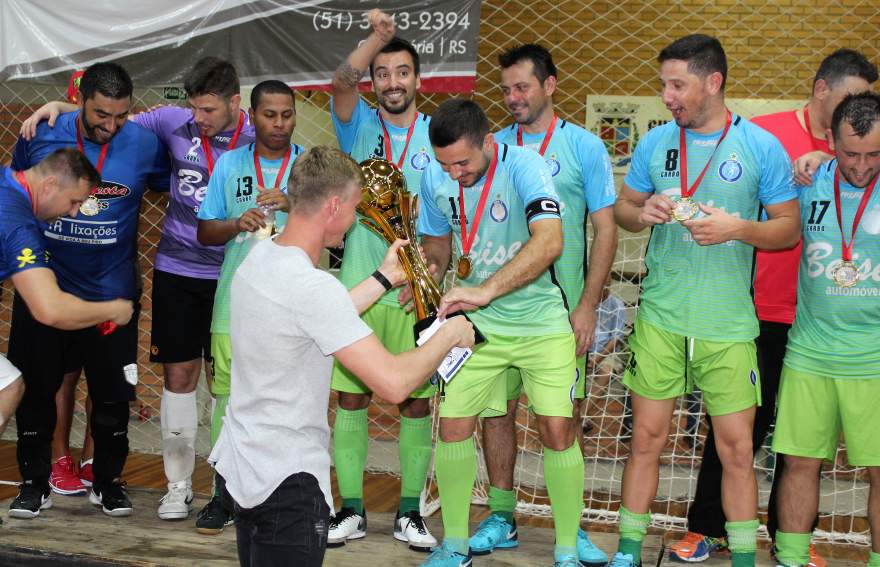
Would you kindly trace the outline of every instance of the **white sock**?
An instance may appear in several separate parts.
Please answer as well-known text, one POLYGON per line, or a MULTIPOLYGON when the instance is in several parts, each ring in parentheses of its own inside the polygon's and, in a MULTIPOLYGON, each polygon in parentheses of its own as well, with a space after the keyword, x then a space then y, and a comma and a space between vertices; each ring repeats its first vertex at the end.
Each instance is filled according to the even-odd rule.
POLYGON ((193 473, 195 461, 195 445, 198 425, 196 392, 180 394, 164 389, 161 401, 160 419, 163 442, 163 458, 165 474, 169 483, 173 483, 191 479, 193 473))

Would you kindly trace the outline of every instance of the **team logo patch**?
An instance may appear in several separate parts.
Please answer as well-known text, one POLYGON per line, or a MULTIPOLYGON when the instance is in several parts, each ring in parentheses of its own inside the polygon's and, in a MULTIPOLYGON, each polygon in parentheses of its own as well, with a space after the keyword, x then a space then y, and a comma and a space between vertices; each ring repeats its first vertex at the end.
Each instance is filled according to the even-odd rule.
POLYGON ((496 199, 492 204, 490 208, 490 216, 494 221, 499 223, 503 222, 507 219, 508 215, 508 209, 505 203, 501 200, 499 195, 496 199))
POLYGON ((741 177, 743 173, 743 166, 737 159, 736 154, 731 154, 730 158, 721 163, 718 169, 718 173, 722 180, 731 183, 738 181, 741 177))
POLYGON ((16 258, 19 262, 18 267, 23 269, 26 265, 35 264, 36 258, 31 248, 25 248, 21 250, 21 254, 16 258))
POLYGON ((561 166, 559 162, 556 158, 555 153, 545 160, 551 172, 551 175, 555 177, 561 170, 561 166))
POLYGON ((159 351, 159 350, 158 346, 154 345, 151 345, 150 351, 153 356, 158 355, 159 351))
POLYGON ((431 159, 425 148, 421 148, 419 152, 418 152, 412 156, 410 162, 411 166, 417 170, 421 171, 425 169, 430 163, 431 159))
POLYGON ((757 375, 755 371, 751 369, 749 377, 750 381, 753 386, 756 386, 757 382, 757 375))

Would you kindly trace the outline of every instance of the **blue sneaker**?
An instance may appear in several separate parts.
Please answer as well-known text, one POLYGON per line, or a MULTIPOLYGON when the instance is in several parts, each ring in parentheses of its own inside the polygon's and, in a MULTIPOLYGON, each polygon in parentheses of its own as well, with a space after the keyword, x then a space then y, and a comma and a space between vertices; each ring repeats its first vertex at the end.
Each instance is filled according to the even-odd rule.
POLYGON ((456 552, 448 543, 444 542, 439 546, 434 548, 426 560, 419 567, 472 567, 472 557, 470 553, 466 556, 456 552))
POLYGON ((608 562, 608 556, 600 549, 591 542, 587 533, 583 530, 579 528, 576 543, 579 562, 585 567, 605 567, 608 562))
POLYGON ((494 549, 499 548, 503 549, 508 548, 514 548, 518 546, 518 534, 515 519, 512 524, 508 522, 501 516, 497 514, 492 514, 478 525, 476 532, 469 540, 470 552, 474 555, 484 555, 492 553, 494 549))
POLYGON ((567 555, 565 556, 556 556, 555 559, 554 567, 582 567, 578 559, 575 555, 567 555))
POLYGON ((632 555, 628 554, 624 554, 617 552, 611 560, 607 567, 641 567, 641 562, 637 563, 634 560, 632 555))

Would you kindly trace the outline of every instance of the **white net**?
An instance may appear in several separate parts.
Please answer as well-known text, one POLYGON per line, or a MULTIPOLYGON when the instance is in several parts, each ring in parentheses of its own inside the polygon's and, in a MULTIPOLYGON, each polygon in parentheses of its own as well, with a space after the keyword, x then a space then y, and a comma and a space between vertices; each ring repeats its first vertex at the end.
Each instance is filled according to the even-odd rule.
MULTIPOLYGON (((486 107, 495 128, 509 122, 497 85, 497 54, 513 44, 536 41, 552 49, 560 73, 556 104, 560 116, 590 128, 606 141, 619 180, 625 172, 631 150, 648 128, 667 117, 657 105, 656 53, 676 37, 697 31, 719 36, 726 49, 730 66, 727 95, 749 100, 731 104, 747 117, 802 103, 808 96, 812 77, 821 58, 840 46, 858 49, 875 61, 880 61, 876 31, 880 26, 880 8, 869 0, 848 0, 832 5, 816 1, 780 3, 763 0, 689 1, 684 3, 522 0, 485 0, 482 5, 477 90, 472 97, 486 107)), ((585 491, 585 516, 594 521, 615 522, 620 501, 620 478, 627 453, 630 422, 625 393, 618 380, 627 356, 625 341, 620 340, 592 374, 584 421, 587 427, 585 491)), ((680 401, 662 463, 660 487, 653 510, 655 526, 683 529, 688 506, 692 498, 706 430, 699 396, 680 401)), ((150 195, 143 204, 139 252, 144 278, 140 349, 141 381, 132 411, 131 434, 133 451, 160 452, 159 403, 162 388, 161 367, 148 363, 152 261, 165 207, 162 196, 150 195)), ((868 541, 866 472, 847 465, 843 450, 835 462, 822 472, 820 537, 865 545, 868 541)), ((528 514, 549 515, 540 459, 540 445, 533 419, 522 405, 518 425, 519 454, 516 474, 519 509, 528 514)), ((46 101, 63 98, 66 85, 0 84, 0 162, 7 163, 21 120, 46 101)), ((622 233, 610 291, 624 302, 628 329, 633 319, 642 272, 645 236, 622 233)), ((370 408, 370 470, 398 474, 396 408, 377 399, 370 408)), ((298 98, 298 125, 294 140, 305 146, 334 142, 325 93, 302 93, 298 98)), ((137 92, 139 108, 161 103, 180 104, 175 90, 160 87, 137 92)), ((757 456, 762 507, 766 505, 774 456, 764 448, 757 456)), ((12 291, 6 283, 0 307, 0 351, 6 349, 12 291)), ((201 433, 197 450, 207 453, 208 396, 201 390, 201 433)), ((80 385, 72 444, 78 447, 82 439, 84 384, 80 385)), ((448 95, 422 96, 419 109, 429 113, 448 95)), ((481 465, 474 501, 485 501, 487 485, 485 470, 481 465)), ((430 509, 436 506, 436 487, 429 483, 426 503, 430 509)), ((5 437, 14 440, 15 430, 11 426, 5 437)), ((335 261, 327 256, 324 264, 331 267, 335 261)))

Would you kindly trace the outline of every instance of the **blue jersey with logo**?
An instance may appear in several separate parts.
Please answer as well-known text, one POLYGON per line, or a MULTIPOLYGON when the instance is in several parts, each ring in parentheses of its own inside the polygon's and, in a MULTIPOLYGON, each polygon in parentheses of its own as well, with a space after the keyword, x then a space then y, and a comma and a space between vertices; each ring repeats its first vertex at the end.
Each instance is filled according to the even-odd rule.
MULTIPOLYGON (((360 98, 349 122, 343 123, 331 110, 331 116, 341 149, 358 162, 371 158, 391 159, 385 156, 384 134, 377 109, 371 107, 360 98)), ((383 261, 389 244, 357 221, 346 235, 345 251, 340 272, 340 279, 345 286, 350 289, 368 277, 383 261)), ((401 169, 406 180, 408 192, 418 194, 423 173, 431 162, 435 161, 433 152, 428 136, 430 117, 419 112, 401 169)), ((395 164, 399 162, 406 143, 408 128, 400 128, 385 122, 391 141, 392 157, 395 164)), ((400 307, 397 301, 399 290, 395 289, 383 295, 378 302, 388 305, 400 307)))
MULTIPOLYGON (((750 341, 758 335, 758 324, 751 294, 754 248, 740 241, 729 241, 718 245, 702 246, 695 243, 690 232, 679 221, 653 226, 645 260, 649 275, 643 280, 638 315, 654 325, 674 333, 704 340, 730 342, 750 341)), ((760 207, 797 199, 797 193, 791 182, 791 165, 787 154, 779 141, 769 132, 734 114, 728 134, 718 146, 721 130, 707 135, 686 131, 688 187, 692 185, 708 162, 707 172, 692 198, 699 203, 725 210, 730 215, 757 222, 760 207)), ((680 168, 679 127, 672 121, 649 131, 636 147, 625 183, 633 190, 646 193, 662 193, 674 198, 680 195, 680 168)))
POLYGON ((49 267, 40 223, 34 216, 31 199, 26 190, 16 179, 13 170, 0 166, 0 281, 5 280, 18 272, 37 267, 49 267))
MULTIPOLYGON (((604 144, 596 135, 559 118, 543 157, 552 174, 554 186, 559 196, 564 235, 564 248, 561 256, 554 264, 557 278, 566 296, 569 311, 577 306, 585 286, 587 247, 586 215, 614 204, 616 196, 611 162, 604 144)), ((495 134, 496 142, 516 145, 519 124, 514 124, 495 134)), ((545 132, 533 134, 522 133, 523 146, 538 152, 545 137, 545 132)))
MULTIPOLYGON (((559 218, 558 197, 553 185, 549 168, 537 153, 527 149, 497 144, 498 161, 492 185, 470 251, 472 270, 468 278, 459 281, 459 286, 479 286, 514 258, 530 238, 529 224, 542 219, 559 218)), ((488 305, 472 312, 473 321, 482 331, 510 337, 547 335, 572 332, 560 288, 554 283, 548 269, 527 285, 495 299, 488 305)), ((461 252, 461 219, 459 187, 435 160, 423 176, 418 223, 419 233, 431 236, 444 236, 452 233, 454 247, 461 252)), ((473 186, 463 188, 468 232, 473 230, 477 206, 486 181, 486 175, 473 186)))
MULTIPOLYGON (((52 258, 52 267, 57 276, 60 288, 86 300, 97 301, 118 298, 134 299, 138 288, 136 270, 137 236, 140 205, 147 184, 155 188, 168 189, 169 163, 167 150, 152 132, 128 120, 111 140, 101 173, 102 183, 92 192, 99 204, 97 214, 88 217, 81 212, 74 218, 63 217, 49 224, 45 232, 47 248, 52 258)), ((30 142, 20 137, 14 149, 12 165, 14 169, 24 170, 34 166, 56 149, 75 146, 79 111, 60 115, 53 129, 44 122, 39 124, 35 137, 30 142)), ((96 165, 103 146, 84 138, 84 152, 91 162, 96 165)))

